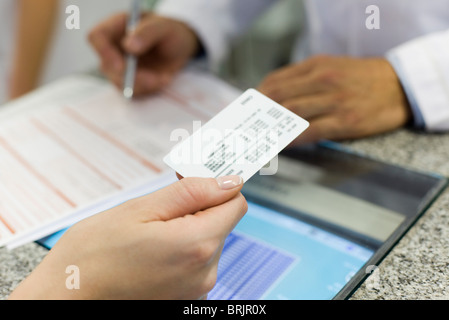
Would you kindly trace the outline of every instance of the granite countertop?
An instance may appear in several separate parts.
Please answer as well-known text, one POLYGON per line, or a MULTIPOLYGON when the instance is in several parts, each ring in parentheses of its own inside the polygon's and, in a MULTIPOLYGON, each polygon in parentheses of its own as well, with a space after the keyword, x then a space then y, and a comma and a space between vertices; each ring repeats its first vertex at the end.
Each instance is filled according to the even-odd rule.
MULTIPOLYGON (((351 299, 449 299, 449 189, 447 189, 438 198, 417 223, 402 239, 381 263, 378 267, 375 282, 371 279, 374 275, 354 293, 351 299)), ((343 143, 348 147, 377 159, 423 171, 434 172, 449 177, 449 134, 426 134, 409 131, 404 129, 388 134, 366 139, 343 143)), ((25 278, 48 252, 36 243, 32 243, 8 252, 5 248, 0 248, 0 299, 5 299, 21 280, 25 278)))

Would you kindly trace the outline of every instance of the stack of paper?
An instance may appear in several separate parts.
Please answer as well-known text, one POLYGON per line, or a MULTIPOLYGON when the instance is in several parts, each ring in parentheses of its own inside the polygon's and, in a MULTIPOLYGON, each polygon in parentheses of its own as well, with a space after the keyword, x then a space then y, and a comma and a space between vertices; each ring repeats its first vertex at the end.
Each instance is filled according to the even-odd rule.
POLYGON ((41 238, 66 227, 88 216, 107 209, 127 200, 150 192, 176 180, 175 173, 164 164, 163 158, 179 140, 184 132, 192 133, 242 93, 210 75, 192 71, 186 71, 180 75, 172 85, 161 93, 144 99, 128 102, 106 81, 91 76, 78 76, 59 81, 0 109, 0 246, 16 247, 41 238))

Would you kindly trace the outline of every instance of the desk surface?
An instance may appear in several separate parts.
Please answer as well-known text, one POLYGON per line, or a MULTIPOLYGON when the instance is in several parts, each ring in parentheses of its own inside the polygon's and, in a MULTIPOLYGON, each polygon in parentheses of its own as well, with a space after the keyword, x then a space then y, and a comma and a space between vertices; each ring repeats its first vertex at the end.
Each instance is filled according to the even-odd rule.
MULTIPOLYGON (((418 222, 389 254, 378 267, 375 275, 369 278, 367 283, 362 285, 355 293, 351 299, 449 299, 449 189, 446 189, 418 222)), ((449 177, 449 134, 434 135, 417 133, 406 130, 400 130, 393 133, 357 141, 344 143, 349 147, 378 159, 388 162, 405 166, 415 169, 434 172, 449 177)), ((32 243, 8 252, 5 248, 0 248, 0 299, 6 299, 9 294, 31 271, 42 259, 48 251, 34 243, 32 243)))

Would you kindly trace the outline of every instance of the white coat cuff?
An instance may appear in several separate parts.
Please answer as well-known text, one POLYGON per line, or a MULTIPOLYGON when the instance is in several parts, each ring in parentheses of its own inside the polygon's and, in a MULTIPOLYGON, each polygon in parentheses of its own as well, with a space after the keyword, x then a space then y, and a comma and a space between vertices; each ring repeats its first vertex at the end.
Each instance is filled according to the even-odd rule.
MULTIPOLYGON (((169 1, 162 1, 155 10, 157 14, 180 21, 187 24, 197 35, 205 51, 209 67, 213 70, 216 71, 220 64, 226 56, 228 45, 226 37, 217 25, 218 22, 214 21, 214 14, 207 15, 207 8, 203 8, 201 16, 198 13, 198 7, 194 5, 175 5, 169 1)), ((207 7, 207 1, 202 1, 206 4, 203 6, 207 7)))
POLYGON ((415 117, 415 121, 419 121, 419 117, 422 117, 424 127, 429 131, 442 131, 449 130, 449 58, 449 31, 444 31, 419 38, 406 43, 394 48, 387 53, 387 58, 396 70, 403 84, 413 110, 415 117))

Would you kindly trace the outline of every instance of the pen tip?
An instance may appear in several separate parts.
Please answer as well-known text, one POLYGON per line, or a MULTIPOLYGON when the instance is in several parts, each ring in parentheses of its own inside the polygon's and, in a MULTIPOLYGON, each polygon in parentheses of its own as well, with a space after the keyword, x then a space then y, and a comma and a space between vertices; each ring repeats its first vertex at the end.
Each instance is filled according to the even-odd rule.
POLYGON ((132 99, 133 95, 133 89, 131 88, 126 88, 123 90, 123 94, 126 99, 132 99))

